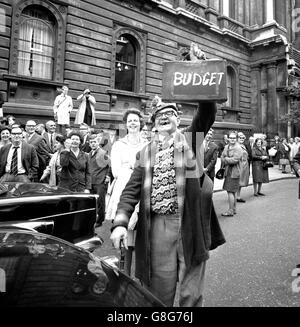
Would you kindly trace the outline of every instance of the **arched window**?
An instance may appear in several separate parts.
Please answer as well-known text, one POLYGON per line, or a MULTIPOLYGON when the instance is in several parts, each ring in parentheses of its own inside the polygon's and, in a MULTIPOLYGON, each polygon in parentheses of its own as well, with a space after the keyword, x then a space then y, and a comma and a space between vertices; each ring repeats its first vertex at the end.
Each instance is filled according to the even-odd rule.
POLYGON ((226 107, 233 108, 235 105, 234 96, 235 96, 234 92, 235 94, 234 86, 235 88, 235 74, 234 70, 230 67, 228 67, 227 70, 227 101, 225 105, 226 107))
POLYGON ((137 64, 137 43, 132 35, 126 34, 122 34, 118 39, 116 43, 116 49, 115 72, 115 89, 123 90, 132 92, 136 92, 137 86, 136 88, 137 64))
POLYGON ((114 27, 112 46, 111 75, 111 88, 109 93, 117 95, 119 94, 133 96, 138 96, 145 95, 146 67, 146 54, 147 34, 137 30, 115 24, 114 27))
POLYGON ((50 12, 35 5, 32 5, 25 8, 22 13, 20 21, 19 39, 18 46, 18 74, 20 75, 41 78, 49 80, 53 78, 54 54, 55 38, 55 19, 50 12))

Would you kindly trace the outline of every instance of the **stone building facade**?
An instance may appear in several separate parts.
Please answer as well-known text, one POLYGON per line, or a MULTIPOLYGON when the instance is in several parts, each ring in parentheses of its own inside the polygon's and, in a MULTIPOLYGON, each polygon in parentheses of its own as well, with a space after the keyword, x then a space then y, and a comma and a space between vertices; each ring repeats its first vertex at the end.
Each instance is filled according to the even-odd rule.
MULTIPOLYGON (((209 58, 225 59, 227 63, 227 102, 218 105, 218 115, 214 126, 217 140, 230 130, 241 130, 248 134, 258 132, 266 133, 270 139, 276 134, 283 136, 297 136, 300 132, 295 126, 280 122, 280 116, 288 112, 290 99, 286 89, 291 80, 288 73, 293 71, 292 80, 298 80, 297 73, 300 62, 300 41, 297 20, 300 15, 300 1, 288 0, 100 0, 0 0, 0 94, 4 116, 14 114, 19 120, 31 118, 42 121, 53 117, 52 105, 59 88, 67 84, 74 103, 73 118, 79 105, 76 98, 87 86, 96 98, 96 108, 97 128, 118 131, 122 120, 122 113, 129 107, 137 107, 147 114, 151 100, 156 95, 161 95, 163 62, 183 59, 191 42, 197 42, 209 58)), ((188 124, 197 106, 193 103, 182 103, 182 125, 188 124)))

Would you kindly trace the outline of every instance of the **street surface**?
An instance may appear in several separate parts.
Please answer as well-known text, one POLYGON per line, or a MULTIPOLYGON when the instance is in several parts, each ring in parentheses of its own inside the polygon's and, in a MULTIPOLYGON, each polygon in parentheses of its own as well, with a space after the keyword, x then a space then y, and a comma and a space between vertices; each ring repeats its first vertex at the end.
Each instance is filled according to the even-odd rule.
MULTIPOLYGON (((221 217, 221 213, 228 209, 227 198, 227 193, 223 191, 214 192, 214 202, 221 226, 228 242, 216 250, 211 252, 211 256, 207 264, 205 296, 204 307, 300 307, 300 293, 292 293, 292 282, 297 278, 292 276, 292 272, 300 262, 300 201, 298 197, 299 179, 294 178, 270 182, 263 185, 262 191, 266 197, 253 197, 253 185, 242 189, 242 196, 247 202, 237 204, 237 215, 233 217, 221 217)), ((111 223, 105 222, 98 231, 105 241, 101 248, 96 250, 97 254, 101 256, 113 254, 119 254, 113 248, 109 239, 111 223)))
POLYGON ((292 293, 292 281, 296 278, 291 276, 293 270, 300 262, 300 200, 298 200, 298 191, 299 179, 287 179, 289 180, 275 181, 263 185, 262 191, 266 196, 257 198, 253 196, 253 190, 252 186, 242 190, 242 197, 248 202, 244 203, 238 203, 236 217, 219 217, 227 208, 227 196, 225 192, 214 193, 214 199, 215 206, 227 243, 211 253, 211 257, 208 262, 206 276, 205 307, 227 306, 240 307, 257 307, 300 306, 300 293, 292 293))

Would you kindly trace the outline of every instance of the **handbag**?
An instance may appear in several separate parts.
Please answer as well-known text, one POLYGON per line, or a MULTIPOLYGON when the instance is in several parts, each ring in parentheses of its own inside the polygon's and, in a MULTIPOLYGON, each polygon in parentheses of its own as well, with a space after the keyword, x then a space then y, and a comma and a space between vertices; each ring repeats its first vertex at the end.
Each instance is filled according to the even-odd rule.
POLYGON ((269 156, 274 157, 276 155, 277 151, 275 148, 270 148, 268 151, 269 156))
POLYGON ((225 170, 225 169, 226 168, 222 167, 217 171, 216 176, 216 178, 221 180, 222 179, 224 178, 225 170))
POLYGON ((268 160, 264 162, 263 163, 263 168, 266 169, 270 168, 274 166, 272 162, 268 160))

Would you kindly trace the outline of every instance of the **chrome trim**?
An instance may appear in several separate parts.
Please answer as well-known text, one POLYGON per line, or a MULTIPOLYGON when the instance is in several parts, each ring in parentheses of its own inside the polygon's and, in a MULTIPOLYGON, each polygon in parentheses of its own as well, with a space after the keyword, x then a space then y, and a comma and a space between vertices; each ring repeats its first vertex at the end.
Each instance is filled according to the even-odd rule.
POLYGON ((48 216, 45 216, 37 218, 30 219, 29 221, 37 221, 43 219, 47 219, 55 217, 69 215, 85 212, 92 211, 96 211, 96 208, 92 208, 88 209, 80 210, 75 211, 62 213, 48 216))
POLYGON ((33 202, 32 200, 34 199, 34 202, 39 202, 45 199, 50 200, 56 200, 68 198, 70 199, 79 198, 79 199, 86 198, 90 198, 92 195, 92 198, 96 198, 96 199, 100 196, 96 194, 73 194, 65 195, 47 194, 49 195, 37 196, 32 195, 30 196, 26 196, 22 197, 22 196, 11 198, 6 198, 0 199, 0 204, 6 204, 6 202, 10 204, 19 203, 21 198, 22 199, 22 203, 33 202))

